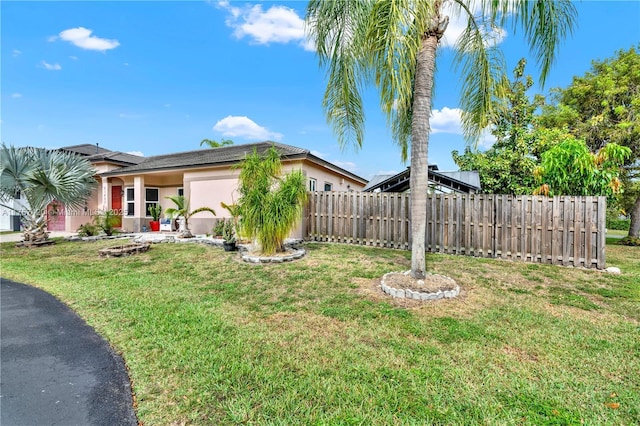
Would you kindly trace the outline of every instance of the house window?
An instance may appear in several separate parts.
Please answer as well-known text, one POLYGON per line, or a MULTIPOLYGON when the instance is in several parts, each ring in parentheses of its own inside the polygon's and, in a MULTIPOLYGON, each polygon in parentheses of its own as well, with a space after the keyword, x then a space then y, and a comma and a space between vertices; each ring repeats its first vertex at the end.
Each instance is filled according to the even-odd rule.
POLYGON ((159 202, 159 188, 145 188, 145 208, 146 216, 149 217, 151 216, 149 208, 158 204, 159 202))
POLYGON ((312 178, 310 178, 309 181, 309 191, 313 192, 316 191, 317 182, 316 179, 312 178))
POLYGON ((184 196, 184 188, 181 187, 177 189, 177 195, 180 196, 184 196))
POLYGON ((129 188, 125 188, 125 198, 126 212, 126 216, 134 216, 134 188, 132 187, 127 187, 129 188))
POLYGON ((330 183, 325 182, 324 187, 324 191, 332 191, 332 184, 330 183))

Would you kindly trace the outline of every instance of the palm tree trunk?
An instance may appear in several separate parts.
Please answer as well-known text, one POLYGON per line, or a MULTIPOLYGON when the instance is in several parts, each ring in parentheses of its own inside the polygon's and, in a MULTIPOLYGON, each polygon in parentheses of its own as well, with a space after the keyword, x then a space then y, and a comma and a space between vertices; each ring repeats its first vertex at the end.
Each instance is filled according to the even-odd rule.
POLYGON ((36 243, 43 242, 47 240, 49 235, 46 231, 47 220, 46 215, 37 214, 31 215, 23 216, 23 224, 24 228, 23 235, 23 239, 25 242, 36 243))
POLYGON ((411 188, 410 201, 412 246, 411 277, 422 280, 426 274, 426 261, 425 257, 426 245, 428 176, 428 147, 430 131, 430 119, 435 68, 436 52, 439 41, 445 30, 447 21, 441 21, 439 13, 432 22, 432 28, 422 37, 422 45, 417 57, 412 112, 411 153, 410 188, 411 188))
POLYGON ((640 238, 640 194, 636 199, 634 207, 631 213, 631 222, 628 236, 633 237, 640 238))

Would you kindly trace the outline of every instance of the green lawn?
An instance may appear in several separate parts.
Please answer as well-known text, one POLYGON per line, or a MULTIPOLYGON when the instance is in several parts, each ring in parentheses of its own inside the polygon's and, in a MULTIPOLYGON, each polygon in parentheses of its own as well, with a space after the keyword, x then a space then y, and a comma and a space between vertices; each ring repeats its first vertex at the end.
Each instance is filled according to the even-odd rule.
POLYGON ((440 255, 428 255, 429 269, 455 278, 464 289, 459 299, 426 304, 387 299, 376 287, 384 272, 410 269, 410 252, 342 245, 307 244, 308 255, 299 262, 276 265, 251 265, 238 262, 234 255, 217 248, 179 244, 158 244, 146 253, 125 258, 99 259, 97 250, 117 244, 113 240, 94 243, 60 242, 55 246, 19 250, 11 244, 1 245, 1 276, 41 287, 64 300, 120 352, 129 367, 141 422, 148 425, 214 424, 341 425, 522 424, 640 425, 640 248, 607 245, 608 265, 621 267, 623 275, 610 275, 598 271, 440 255))

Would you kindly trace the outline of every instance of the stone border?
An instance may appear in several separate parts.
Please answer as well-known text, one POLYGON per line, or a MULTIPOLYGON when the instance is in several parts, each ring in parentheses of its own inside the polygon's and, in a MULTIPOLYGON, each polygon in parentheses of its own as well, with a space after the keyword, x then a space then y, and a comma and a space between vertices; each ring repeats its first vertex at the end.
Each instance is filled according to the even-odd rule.
POLYGON ((431 275, 435 275, 449 280, 457 286, 452 290, 440 290, 436 292, 420 292, 409 289, 397 289, 389 286, 384 282, 388 275, 401 273, 407 275, 411 272, 409 270, 404 272, 391 272, 383 275, 381 283, 381 287, 383 292, 395 298, 405 298, 423 301, 433 300, 437 300, 445 298, 453 298, 458 296, 460 292, 460 287, 452 278, 437 274, 429 274, 431 275))
POLYGON ((139 244, 136 243, 132 244, 126 244, 124 245, 111 247, 99 250, 100 257, 120 257, 133 255, 145 252, 149 250, 151 244, 148 243, 144 244, 139 244))
POLYGON ((256 256, 249 254, 242 254, 242 260, 249 263, 280 263, 287 262, 302 258, 306 253, 305 249, 291 247, 286 249, 292 253, 282 256, 256 256))

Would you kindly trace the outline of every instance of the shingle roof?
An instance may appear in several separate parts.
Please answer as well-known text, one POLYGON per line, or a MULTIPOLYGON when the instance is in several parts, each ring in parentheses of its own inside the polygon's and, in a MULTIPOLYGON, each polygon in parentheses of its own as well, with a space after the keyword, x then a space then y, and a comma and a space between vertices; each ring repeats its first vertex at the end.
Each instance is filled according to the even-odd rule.
POLYGON ((245 158, 245 156, 252 153, 255 148, 259 154, 263 154, 266 150, 272 146, 276 148, 283 158, 302 157, 307 157, 310 151, 288 145, 267 141, 265 142, 234 145, 210 149, 205 149, 146 157, 141 163, 102 174, 106 176, 111 175, 128 174, 136 172, 142 172, 180 168, 188 168, 235 163, 245 158))
POLYGON ((137 164, 144 161, 145 157, 135 155, 121 152, 113 151, 97 146, 99 145, 85 144, 77 145, 59 148, 62 150, 77 153, 92 162, 107 161, 125 166, 137 164))
POLYGON ((88 156, 96 154, 101 154, 108 153, 113 151, 100 147, 96 144, 97 145, 89 144, 80 144, 78 145, 69 146, 60 148, 60 150, 74 152, 83 156, 88 156))

